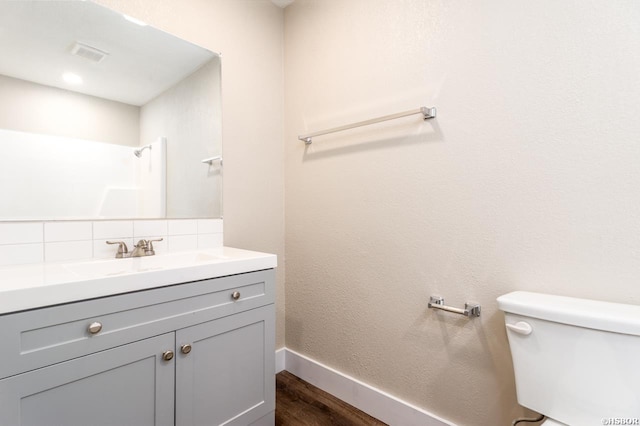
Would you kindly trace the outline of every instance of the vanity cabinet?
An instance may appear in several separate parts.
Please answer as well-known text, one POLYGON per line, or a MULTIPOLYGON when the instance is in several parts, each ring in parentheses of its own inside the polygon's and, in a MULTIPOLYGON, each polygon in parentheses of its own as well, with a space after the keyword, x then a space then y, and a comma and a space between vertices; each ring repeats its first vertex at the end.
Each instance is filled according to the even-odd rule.
POLYGON ((275 409, 274 405, 266 404, 265 400, 273 403, 275 399, 275 371, 274 348, 270 352, 270 356, 266 357, 265 347, 273 348, 273 344, 267 344, 268 333, 273 329, 273 322, 265 320, 274 318, 273 306, 256 309, 217 320, 210 324, 206 323, 180 330, 176 334, 176 346, 181 349, 177 353, 176 370, 176 425, 247 425, 258 419, 256 413, 261 413, 260 417, 268 413, 267 408, 275 409), (191 352, 184 354, 182 349, 188 344, 191 352), (270 365, 265 367, 265 357, 271 361, 270 365))
POLYGON ((174 404, 173 399, 174 377, 174 366, 162 359, 162 351, 174 346, 173 334, 165 334, 53 365, 14 376, 0 381, 0 424, 7 425, 43 426, 48 425, 158 425, 166 426, 173 425, 174 404))
POLYGON ((0 371, 0 425, 135 425, 176 426, 273 424, 275 404, 274 320, 274 270, 265 270, 27 311, 0 316, 0 345, 3 355, 0 371))

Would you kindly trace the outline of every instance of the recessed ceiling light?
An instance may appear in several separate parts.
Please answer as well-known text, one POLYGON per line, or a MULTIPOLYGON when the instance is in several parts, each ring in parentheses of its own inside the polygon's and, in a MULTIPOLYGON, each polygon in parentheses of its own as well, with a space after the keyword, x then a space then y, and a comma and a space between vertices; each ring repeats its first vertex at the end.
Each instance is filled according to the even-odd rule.
POLYGON ((132 17, 125 14, 123 14, 124 19, 126 19, 126 20, 141 26, 147 26, 148 24, 143 21, 140 20, 132 17))
POLYGON ((62 76, 63 80, 67 83, 73 85, 79 85, 83 83, 83 81, 82 77, 74 73, 69 72, 65 72, 62 76))

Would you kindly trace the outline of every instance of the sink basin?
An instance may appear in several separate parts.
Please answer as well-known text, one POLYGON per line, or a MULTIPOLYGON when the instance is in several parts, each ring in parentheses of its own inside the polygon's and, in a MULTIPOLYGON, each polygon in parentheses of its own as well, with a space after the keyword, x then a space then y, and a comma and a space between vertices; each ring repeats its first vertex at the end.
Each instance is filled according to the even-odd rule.
POLYGON ((105 277, 142 272, 167 269, 173 269, 218 262, 226 259, 226 256, 220 256, 209 253, 201 252, 184 252, 182 253, 172 253, 152 256, 118 259, 112 259, 64 264, 64 268, 73 273, 85 277, 105 277))
POLYGON ((114 295, 190 282, 204 281, 215 278, 274 268, 278 265, 276 255, 250 251, 228 247, 211 248, 169 253, 146 257, 119 259, 93 259, 5 266, 0 266, 0 315, 8 313, 114 295))

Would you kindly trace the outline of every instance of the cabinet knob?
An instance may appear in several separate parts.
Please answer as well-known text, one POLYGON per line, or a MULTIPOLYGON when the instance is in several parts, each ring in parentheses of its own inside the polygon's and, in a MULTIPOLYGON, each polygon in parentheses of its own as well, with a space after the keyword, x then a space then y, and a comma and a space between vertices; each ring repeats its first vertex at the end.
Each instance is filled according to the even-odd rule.
POLYGON ((181 346, 181 351, 183 354, 187 354, 191 352, 192 348, 191 344, 185 344, 181 346))
POLYGON ((241 295, 240 292, 236 291, 234 291, 231 296, 233 300, 237 300, 239 299, 241 295))
POLYGON ((174 355, 174 352, 170 350, 163 352, 163 358, 165 361, 169 361, 173 359, 174 355))
POLYGON ((102 329, 102 324, 99 322, 93 322, 88 326, 88 330, 90 334, 95 334, 99 333, 102 329))

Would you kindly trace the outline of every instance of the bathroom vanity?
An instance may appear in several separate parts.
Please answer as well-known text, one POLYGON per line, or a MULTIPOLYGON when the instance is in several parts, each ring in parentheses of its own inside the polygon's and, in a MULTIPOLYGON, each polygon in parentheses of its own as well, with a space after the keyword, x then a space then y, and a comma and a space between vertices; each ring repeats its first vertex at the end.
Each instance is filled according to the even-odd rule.
POLYGON ((276 256, 228 248, 154 256, 150 258, 78 262, 74 264, 42 264, 0 270, 0 343, 3 361, 0 365, 0 424, 15 425, 238 425, 273 425, 275 405, 275 369, 274 354, 275 334, 274 287, 276 256))

